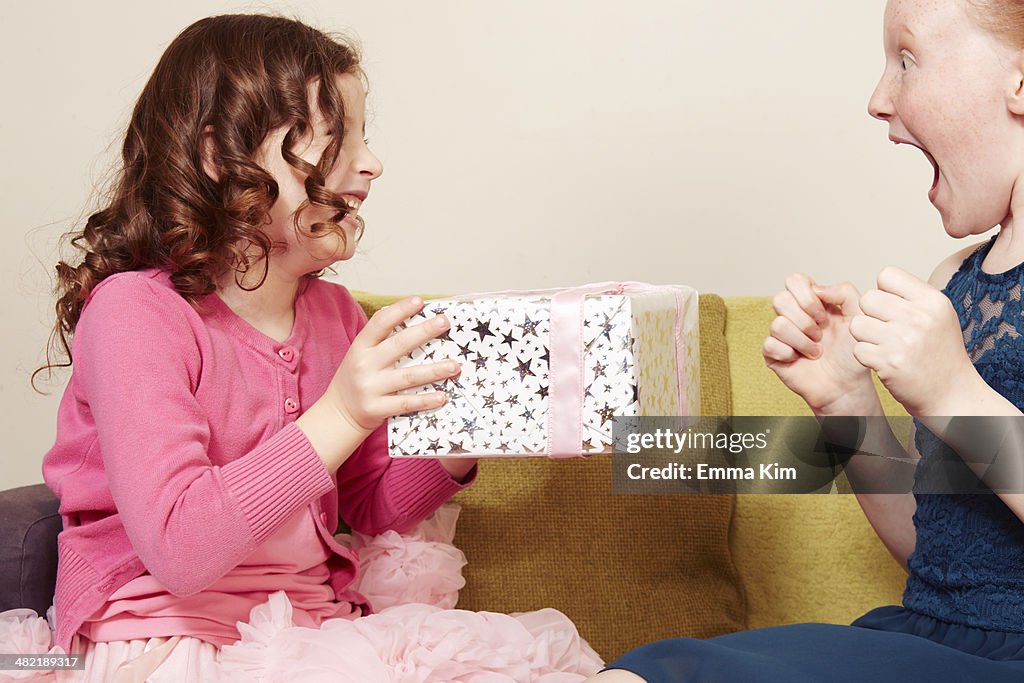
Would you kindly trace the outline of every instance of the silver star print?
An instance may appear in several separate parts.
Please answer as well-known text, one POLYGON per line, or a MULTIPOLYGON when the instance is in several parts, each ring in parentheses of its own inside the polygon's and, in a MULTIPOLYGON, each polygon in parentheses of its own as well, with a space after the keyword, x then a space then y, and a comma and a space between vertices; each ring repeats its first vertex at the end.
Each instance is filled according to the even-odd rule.
POLYGON ((517 326, 523 330, 522 335, 530 334, 536 336, 536 330, 539 324, 539 321, 534 321, 529 318, 529 315, 524 315, 524 323, 517 326))
POLYGON ((486 336, 494 336, 493 331, 492 333, 489 326, 484 320, 480 320, 475 328, 472 329, 479 334, 479 341, 483 341, 486 336))
POLYGON ((472 439, 476 431, 480 431, 482 428, 477 425, 475 419, 467 419, 463 418, 462 423, 463 423, 462 428, 458 433, 462 433, 465 432, 469 434, 472 439))
POLYGON ((524 380, 528 376, 535 376, 535 374, 530 367, 532 361, 528 358, 524 360, 516 358, 521 362, 515 369, 520 375, 520 380, 524 380))

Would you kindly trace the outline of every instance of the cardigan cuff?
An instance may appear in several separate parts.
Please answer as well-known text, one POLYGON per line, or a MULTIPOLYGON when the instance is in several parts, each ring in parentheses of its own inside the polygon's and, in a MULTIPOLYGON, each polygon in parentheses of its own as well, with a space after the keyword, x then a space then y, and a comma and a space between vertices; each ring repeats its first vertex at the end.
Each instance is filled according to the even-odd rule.
POLYGON ((392 504, 401 518, 419 521, 425 519, 457 492, 471 485, 477 476, 478 466, 474 465, 462 483, 456 481, 437 459, 431 458, 394 459, 388 474, 392 504))
POLYGON ((291 423, 245 456, 220 468, 225 485, 235 495, 248 522, 256 544, 264 541, 301 506, 306 505, 335 488, 335 484, 326 467, 304 434, 295 423, 291 423))

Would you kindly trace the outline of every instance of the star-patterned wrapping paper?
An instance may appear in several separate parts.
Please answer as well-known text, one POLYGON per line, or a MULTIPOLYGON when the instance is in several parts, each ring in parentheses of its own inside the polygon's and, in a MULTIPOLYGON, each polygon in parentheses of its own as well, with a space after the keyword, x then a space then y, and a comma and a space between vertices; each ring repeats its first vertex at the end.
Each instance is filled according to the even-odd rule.
MULTIPOLYGON (((446 334, 423 345, 398 363, 398 368, 453 358, 463 364, 460 377, 408 391, 414 393, 441 390, 449 393, 449 401, 441 408, 394 417, 388 421, 389 449, 391 457, 482 456, 488 457, 546 455, 548 434, 551 299, 547 296, 482 296, 470 299, 457 298, 428 301, 422 312, 407 321, 406 325, 419 324, 439 313, 447 315, 452 325, 446 334)), ((667 291, 587 296, 583 302, 583 416, 580 455, 612 451, 612 416, 698 414, 699 408, 697 293, 689 287, 680 287, 667 291), (678 315, 676 291, 682 291, 682 349, 677 348, 674 334, 678 315), (676 372, 677 356, 687 365, 683 373, 676 372), (680 373, 685 381, 682 393, 678 390, 680 373)))

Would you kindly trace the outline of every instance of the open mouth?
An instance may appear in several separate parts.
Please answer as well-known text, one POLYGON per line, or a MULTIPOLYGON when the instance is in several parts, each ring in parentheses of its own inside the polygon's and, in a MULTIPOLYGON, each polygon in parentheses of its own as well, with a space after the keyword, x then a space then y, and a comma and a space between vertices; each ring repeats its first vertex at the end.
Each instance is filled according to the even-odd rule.
POLYGON ((933 167, 933 180, 930 188, 929 189, 930 192, 934 191, 938 185, 940 173, 939 167, 936 161, 929 151, 919 147, 933 167))
POLYGON ((354 213, 358 211, 363 201, 359 198, 351 195, 343 195, 342 198, 345 202, 349 210, 354 213))
POLYGON ((346 209, 343 214, 339 214, 339 217, 342 217, 357 226, 359 222, 358 212, 363 200, 358 197, 350 195, 343 195, 342 198, 346 205, 346 209))
POLYGON ((918 144, 908 141, 896 139, 892 139, 897 145, 906 144, 918 148, 925 156, 933 168, 933 178, 931 186, 929 189, 929 194, 934 193, 938 185, 940 174, 940 169, 938 163, 930 152, 918 144))

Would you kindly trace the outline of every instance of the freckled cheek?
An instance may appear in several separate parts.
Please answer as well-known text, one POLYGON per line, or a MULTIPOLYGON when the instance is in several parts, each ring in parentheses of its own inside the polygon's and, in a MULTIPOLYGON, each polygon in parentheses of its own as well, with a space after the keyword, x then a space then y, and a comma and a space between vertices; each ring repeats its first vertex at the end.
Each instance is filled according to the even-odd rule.
POLYGON ((903 89, 894 100, 894 106, 901 120, 910 128, 910 132, 917 135, 919 129, 926 129, 931 118, 932 104, 910 89, 903 89))
POLYGON ((957 169, 961 175, 986 183, 994 181, 1002 174, 1007 156, 1005 152, 1007 141, 993 127, 978 121, 976 112, 956 112, 944 128, 941 143, 945 158, 945 165, 957 169))
POLYGON ((902 97, 897 105, 900 119, 917 141, 941 161, 958 147, 963 145, 963 135, 964 120, 955 109, 950 108, 949 99, 931 98, 911 92, 902 97))

